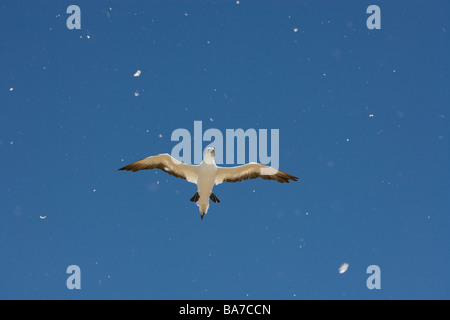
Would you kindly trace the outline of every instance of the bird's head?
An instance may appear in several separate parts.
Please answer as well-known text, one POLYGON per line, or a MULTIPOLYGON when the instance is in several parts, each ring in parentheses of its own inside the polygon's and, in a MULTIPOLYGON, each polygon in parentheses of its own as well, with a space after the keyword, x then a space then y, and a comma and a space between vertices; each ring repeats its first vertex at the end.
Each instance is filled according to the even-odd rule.
POLYGON ((208 147, 205 149, 204 160, 208 162, 214 161, 215 151, 216 150, 212 147, 208 147))

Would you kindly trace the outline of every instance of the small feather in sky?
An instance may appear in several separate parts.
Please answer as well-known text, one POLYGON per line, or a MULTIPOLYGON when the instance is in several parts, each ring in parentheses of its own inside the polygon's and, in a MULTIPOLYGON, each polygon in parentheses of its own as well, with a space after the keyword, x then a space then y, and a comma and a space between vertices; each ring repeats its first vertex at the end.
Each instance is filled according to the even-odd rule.
POLYGON ((347 263, 343 263, 339 268, 339 273, 342 274, 346 272, 349 266, 349 264, 347 263))

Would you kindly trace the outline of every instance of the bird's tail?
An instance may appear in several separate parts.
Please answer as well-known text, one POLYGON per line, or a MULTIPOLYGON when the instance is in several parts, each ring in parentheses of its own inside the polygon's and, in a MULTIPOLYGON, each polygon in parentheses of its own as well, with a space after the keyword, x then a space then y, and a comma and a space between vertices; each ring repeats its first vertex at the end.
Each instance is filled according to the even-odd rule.
POLYGON ((197 203, 198 207, 199 205, 199 210, 201 215, 201 219, 203 219, 203 216, 207 213, 209 206, 209 199, 203 200, 200 197, 200 199, 197 203))

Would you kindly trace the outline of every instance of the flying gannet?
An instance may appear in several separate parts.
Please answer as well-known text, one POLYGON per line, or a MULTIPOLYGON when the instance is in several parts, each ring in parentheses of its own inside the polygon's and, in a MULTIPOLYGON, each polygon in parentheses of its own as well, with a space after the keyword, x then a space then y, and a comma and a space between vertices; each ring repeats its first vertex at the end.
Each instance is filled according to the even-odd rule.
POLYGON ((176 177, 181 178, 197 185, 197 193, 189 200, 197 203, 202 218, 208 211, 210 198, 215 203, 221 202, 212 191, 213 187, 223 182, 235 182, 250 179, 254 179, 259 177, 266 180, 275 180, 281 183, 289 183, 290 179, 297 182, 298 178, 268 166, 257 163, 250 163, 243 165, 232 167, 221 167, 217 166, 214 159, 215 153, 214 148, 206 148, 203 160, 199 165, 192 165, 184 164, 168 154, 161 154, 148 157, 124 166, 117 170, 125 170, 134 172, 146 169, 159 169, 176 177))

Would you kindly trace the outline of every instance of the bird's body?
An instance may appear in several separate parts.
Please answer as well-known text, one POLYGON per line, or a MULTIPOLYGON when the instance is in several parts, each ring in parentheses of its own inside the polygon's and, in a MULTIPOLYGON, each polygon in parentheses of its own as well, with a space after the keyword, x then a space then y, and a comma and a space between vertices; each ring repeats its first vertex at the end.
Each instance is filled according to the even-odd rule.
POLYGON ((209 202, 211 193, 215 183, 215 179, 217 171, 217 167, 215 163, 213 157, 211 162, 205 162, 205 160, 198 166, 198 170, 197 191, 199 198, 197 202, 202 217, 203 219, 203 215, 207 213, 209 206, 209 202))
POLYGON ((273 180, 283 183, 289 183, 289 180, 297 181, 298 178, 285 173, 276 169, 257 163, 250 163, 245 165, 233 167, 218 167, 214 160, 215 152, 213 148, 206 148, 205 155, 203 161, 198 165, 190 165, 184 164, 167 154, 162 154, 148 157, 135 162, 121 168, 118 170, 137 171, 147 169, 160 169, 174 176, 185 179, 189 182, 197 184, 197 193, 190 199, 198 205, 202 220, 209 208, 209 199, 217 203, 221 201, 212 192, 214 186, 223 182, 234 182, 261 177, 262 179, 273 180))

